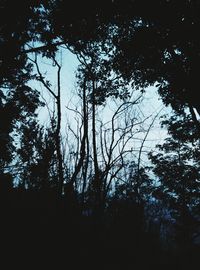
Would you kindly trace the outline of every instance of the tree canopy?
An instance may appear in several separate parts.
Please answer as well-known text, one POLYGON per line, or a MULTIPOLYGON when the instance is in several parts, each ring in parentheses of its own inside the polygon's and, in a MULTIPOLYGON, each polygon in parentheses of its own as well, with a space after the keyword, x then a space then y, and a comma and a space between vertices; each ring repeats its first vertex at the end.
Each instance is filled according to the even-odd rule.
POLYGON ((71 253, 75 254, 78 246, 83 259, 92 257, 93 252, 99 261, 105 249, 107 257, 119 257, 115 260, 122 264, 126 259, 130 264, 132 259, 126 256, 134 250, 135 262, 142 264, 139 256, 145 256, 154 262, 158 262, 158 253, 164 263, 170 258, 173 264, 174 254, 183 258, 182 254, 189 252, 195 256, 200 247, 199 232, 200 158, 199 154, 200 116, 200 104, 198 96, 199 77, 200 43, 198 32, 200 25, 200 2, 195 0, 119 0, 95 1, 89 0, 68 2, 64 0, 34 0, 20 1, 2 0, 0 4, 0 205, 6 225, 1 229, 11 233, 10 239, 17 236, 17 230, 22 234, 32 234, 31 242, 45 235, 45 249, 51 254, 47 239, 54 239, 61 253, 61 243, 70 240, 70 245, 75 247, 71 253), (72 97, 68 105, 63 94, 65 87, 65 52, 71 53, 76 57, 78 64, 76 72, 75 103, 72 97), (147 115, 143 112, 142 106, 148 107, 148 102, 143 103, 151 85, 155 88, 165 107, 171 107, 171 113, 160 116, 162 109, 147 115), (167 138, 153 149, 146 144, 150 132, 158 118, 161 125, 168 132, 167 138), (41 123, 39 113, 44 107, 48 115, 46 123, 41 123), (45 63, 51 71, 50 80, 44 68, 45 63), (12 228, 17 218, 17 229, 12 228), (128 243, 133 247, 129 251, 128 243))

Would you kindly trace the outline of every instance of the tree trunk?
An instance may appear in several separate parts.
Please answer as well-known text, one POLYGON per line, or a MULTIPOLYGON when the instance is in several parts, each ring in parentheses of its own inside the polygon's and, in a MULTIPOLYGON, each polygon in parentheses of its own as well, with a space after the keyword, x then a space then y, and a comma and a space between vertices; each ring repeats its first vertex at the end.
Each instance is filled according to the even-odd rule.
POLYGON ((73 184, 76 180, 76 178, 80 171, 83 166, 85 156, 86 152, 86 140, 88 136, 88 121, 86 105, 86 80, 84 81, 83 94, 83 118, 84 123, 83 124, 84 128, 84 132, 83 137, 81 141, 80 152, 80 157, 78 163, 72 176, 70 182, 73 184))
POLYGON ((58 90, 56 102, 57 104, 57 119, 56 136, 55 140, 56 142, 56 148, 58 163, 58 195, 61 196, 63 192, 64 175, 63 174, 63 160, 61 148, 61 134, 60 136, 61 128, 61 94, 60 77, 60 73, 61 69, 60 65, 56 62, 56 64, 58 67, 57 82, 58 90))
POLYGON ((94 178, 93 182, 94 190, 94 215, 98 217, 100 216, 101 208, 101 181, 99 172, 98 159, 97 154, 96 135, 96 113, 95 94, 95 81, 93 80, 92 99, 92 136, 93 154, 94 172, 94 178))
POLYGON ((88 112, 87 108, 86 91, 86 86, 84 83, 83 94, 83 110, 84 132, 84 152, 85 164, 81 164, 83 165, 83 178, 82 195, 82 204, 84 204, 84 194, 87 182, 87 173, 89 158, 89 147, 88 130, 88 112), (87 154, 85 149, 87 144, 87 154))

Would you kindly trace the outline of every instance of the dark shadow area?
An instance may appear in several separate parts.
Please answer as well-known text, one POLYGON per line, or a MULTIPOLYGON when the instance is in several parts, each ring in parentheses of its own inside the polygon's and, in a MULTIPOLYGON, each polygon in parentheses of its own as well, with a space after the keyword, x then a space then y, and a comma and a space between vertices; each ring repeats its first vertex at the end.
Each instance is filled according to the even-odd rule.
POLYGON ((159 238, 158 231, 153 233, 144 230, 144 213, 142 208, 138 206, 125 201, 118 201, 115 205, 111 202, 104 214, 100 218, 89 214, 88 216, 81 214, 81 209, 78 205, 74 208, 70 206, 70 202, 62 198, 58 199, 55 193, 50 191, 45 193, 40 192, 14 189, 1 193, 0 209, 1 215, 1 258, 7 261, 8 265, 14 262, 16 266, 29 265, 36 267, 63 267, 77 269, 81 267, 92 269, 129 269, 158 266, 179 267, 193 267, 198 263, 200 248, 194 245, 189 248, 183 246, 175 249, 171 248, 164 248, 159 238))
POLYGON ((164 266, 190 269, 199 264, 200 247, 200 128, 199 76, 200 50, 199 28, 200 1, 194 0, 89 0, 81 1, 51 0, 27 0, 22 1, 0 0, 0 246, 0 261, 18 268, 24 266, 29 270, 32 266, 36 269, 53 267, 57 269, 147 269, 164 266), (162 105, 150 104, 151 99, 162 105))

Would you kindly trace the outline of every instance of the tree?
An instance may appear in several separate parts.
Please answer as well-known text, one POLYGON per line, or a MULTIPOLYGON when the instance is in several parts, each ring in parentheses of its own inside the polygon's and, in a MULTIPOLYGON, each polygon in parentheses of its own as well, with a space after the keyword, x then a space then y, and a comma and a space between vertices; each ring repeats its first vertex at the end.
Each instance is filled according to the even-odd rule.
POLYGON ((51 83, 47 80, 45 78, 41 72, 40 69, 37 58, 37 53, 35 53, 35 58, 34 60, 30 58, 28 59, 33 63, 34 63, 36 68, 37 74, 36 78, 43 86, 54 99, 55 100, 56 108, 56 123, 55 136, 54 136, 56 148, 57 159, 58 183, 58 193, 60 197, 63 193, 64 176, 63 167, 63 158, 62 151, 61 146, 62 148, 61 141, 61 118, 62 114, 61 109, 61 66, 56 59, 56 57, 54 54, 47 57, 53 61, 52 65, 57 67, 57 93, 54 92, 51 88, 51 83))
POLYGON ((9 166, 13 160, 15 156, 16 144, 14 137, 17 136, 16 132, 23 121, 30 118, 30 119, 36 116, 35 112, 38 106, 42 106, 43 104, 39 99, 39 94, 37 90, 33 90, 28 85, 24 85, 11 90, 8 90, 6 94, 1 93, 1 103, 0 108, 1 112, 0 117, 2 118, 1 122, 1 126, 0 130, 1 138, 1 171, 5 171, 9 166))
MULTIPOLYGON (((120 73, 126 78, 134 80, 134 84, 142 88, 157 83, 158 88, 161 95, 166 104, 170 104, 178 111, 181 107, 186 106, 199 111, 199 107, 196 88, 198 84, 199 41, 196 34, 199 26, 198 18, 199 2, 186 0, 176 3, 167 0, 146 2, 137 0, 135 2, 128 0, 125 5, 122 1, 110 1, 105 2, 96 1, 95 3, 87 1, 80 5, 81 12, 77 12, 76 4, 73 4, 69 10, 64 1, 43 1, 39 3, 36 1, 30 1, 16 6, 17 16, 8 22, 7 19, 1 23, 4 25, 3 32, 2 46, 7 49, 10 45, 15 47, 11 51, 16 54, 8 60, 4 59, 7 54, 2 54, 3 73, 6 73, 1 77, 6 80, 7 74, 15 74, 15 72, 6 72, 8 66, 19 65, 24 66, 26 62, 26 53, 36 51, 41 52, 45 55, 50 55, 56 51, 58 46, 65 44, 74 48, 77 53, 83 52, 89 43, 94 41, 104 46, 105 41, 110 39, 109 43, 106 43, 107 48, 113 48, 114 53, 112 63, 114 63, 115 70, 120 73), (37 46, 34 42, 31 46, 31 41, 39 41, 43 45, 37 46), (12 59, 17 59, 17 63, 10 65, 12 59), (17 42, 13 42, 13 35, 17 42), (12 33, 12 29, 16 30, 12 33)), ((12 3, 9 1, 4 1, 1 10, 8 15, 12 3)), ((193 120, 197 125, 198 122, 193 112, 193 120)), ((2 18, 8 18, 10 16, 2 16, 2 18)))
POLYGON ((194 126, 192 117, 185 112, 184 114, 173 116, 169 119, 163 121, 163 124, 168 126, 169 133, 172 137, 167 138, 164 144, 157 146, 159 153, 151 153, 150 158, 154 165, 153 170, 157 176, 160 184, 155 192, 155 196, 162 201, 164 201, 167 207, 172 210, 177 222, 177 235, 180 246, 187 247, 192 245, 195 235, 199 227, 198 217, 199 205, 199 194, 200 190, 199 181, 200 177, 199 156, 199 137, 197 128, 194 126))
POLYGON ((19 130, 20 138, 19 136, 20 146, 17 147, 16 166, 18 170, 16 178, 17 178, 17 186, 25 190, 30 190, 48 192, 51 190, 56 190, 57 186, 57 162, 55 154, 56 150, 55 143, 54 145, 55 137, 56 121, 52 119, 51 126, 45 129, 45 127, 38 124, 37 119, 28 119, 20 126, 19 130))
POLYGON ((27 45, 33 41, 38 41, 40 38, 40 33, 43 32, 44 33, 46 25, 44 16, 45 12, 42 9, 42 0, 40 3, 36 0, 29 0, 25 2, 15 3, 9 0, 1 1, 0 15, 1 19, 0 23, 1 27, 0 54, 0 83, 1 87, 5 88, 15 86, 20 84, 24 84, 30 77, 31 65, 27 61, 27 55, 23 53, 23 52, 27 45), (12 11, 15 11, 14 16, 11 16, 12 11))
MULTIPOLYGON (((59 42, 74 47, 77 52, 84 51, 91 42, 96 42, 104 46, 106 40, 110 38, 110 42, 106 44, 108 50, 112 47, 114 52, 112 61, 114 69, 121 74, 127 79, 133 81, 136 86, 144 88, 148 86, 157 84, 161 96, 166 104, 171 104, 174 109, 179 110, 185 106, 200 111, 199 107, 197 91, 198 80, 199 42, 197 33, 199 28, 198 13, 200 6, 196 1, 189 1, 187 0, 175 2, 166 0, 149 2, 136 0, 137 1, 126 1, 126 4, 122 1, 95 2, 87 1, 81 7, 81 12, 77 12, 76 6, 72 5, 69 16, 65 15, 69 13, 64 1, 55 2, 51 7, 51 23, 54 39, 59 36, 59 42)), ((196 124, 195 114, 193 114, 193 120, 196 124)))
POLYGON ((1 155, 1 171, 5 169, 14 157, 15 145, 13 134, 20 121, 21 121, 26 117, 30 117, 34 114, 36 109, 39 104, 39 97, 37 91, 28 86, 28 81, 33 78, 32 69, 32 65, 27 60, 27 55, 22 53, 27 43, 38 38, 38 37, 35 33, 36 27, 38 31, 42 28, 41 19, 38 23, 37 15, 41 14, 40 5, 37 1, 26 1, 26 3, 21 2, 16 4, 9 0, 1 1, 0 8, 0 22, 1 28, 0 51, 0 96, 1 124, 0 133, 1 155), (15 10, 15 16, 11 16, 11 10, 15 10))
MULTIPOLYGON (((137 151, 130 146, 134 141, 136 136, 141 136, 145 133, 144 139, 141 138, 142 145, 139 151, 138 169, 133 176, 132 187, 130 183, 130 188, 136 190, 136 183, 138 183, 138 192, 144 199, 145 195, 145 189, 149 189, 144 185, 148 186, 143 169, 140 163, 144 143, 153 124, 150 123, 146 131, 143 127, 144 123, 154 116, 142 117, 136 108, 142 100, 142 95, 136 91, 132 90, 120 76, 118 78, 112 71, 112 67, 108 65, 109 60, 101 57, 98 53, 98 51, 93 48, 88 47, 88 57, 80 55, 79 58, 81 62, 78 72, 78 94, 81 99, 82 108, 78 110, 77 106, 73 109, 69 107, 66 108, 76 114, 77 131, 73 130, 72 126, 72 119, 69 125, 69 129, 76 141, 74 149, 76 149, 75 159, 75 166, 73 172, 67 185, 67 189, 75 189, 82 192, 83 203, 88 204, 90 208, 99 207, 104 212, 109 198, 114 191, 118 181, 129 182, 129 173, 126 177, 124 172, 129 165, 130 159, 138 159, 133 153, 137 151), (106 108, 107 102, 112 102, 112 109, 107 117, 107 120, 102 118, 100 111, 106 108), (140 181, 136 181, 136 174, 141 175, 140 181)), ((136 201, 136 194, 134 198, 136 201)))

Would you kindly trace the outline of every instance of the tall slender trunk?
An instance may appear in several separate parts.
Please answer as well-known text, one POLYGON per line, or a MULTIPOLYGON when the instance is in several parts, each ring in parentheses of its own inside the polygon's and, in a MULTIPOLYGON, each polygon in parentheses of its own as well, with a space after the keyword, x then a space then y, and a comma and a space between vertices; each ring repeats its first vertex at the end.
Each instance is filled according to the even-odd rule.
POLYGON ((57 74, 57 96, 54 92, 46 82, 43 77, 38 65, 37 58, 37 54, 35 54, 35 60, 32 60, 36 66, 36 69, 38 73, 40 80, 43 85, 49 92, 54 98, 56 100, 57 118, 57 124, 55 134, 55 143, 57 159, 58 180, 58 187, 57 185, 58 196, 62 195, 63 189, 64 178, 63 167, 63 160, 61 148, 61 100, 61 86, 60 77, 61 67, 55 58, 54 56, 53 60, 58 69, 57 74))
POLYGON ((80 171, 83 166, 85 156, 86 152, 85 147, 86 149, 86 140, 88 132, 88 120, 86 106, 86 81, 85 79, 83 90, 83 106, 84 122, 83 124, 84 128, 84 132, 83 137, 81 141, 80 152, 80 157, 78 161, 78 163, 72 176, 70 182, 71 182, 73 186, 73 184, 76 180, 76 178, 80 171))
POLYGON ((56 62, 57 68, 58 66, 57 81, 58 90, 56 102, 57 104, 57 119, 56 136, 55 140, 56 142, 56 148, 58 163, 58 185, 58 195, 61 196, 63 192, 64 175, 63 172, 63 160, 61 146, 61 107, 61 92, 60 77, 60 73, 61 69, 60 65, 56 62))
POLYGON ((98 216, 100 214, 101 200, 101 181, 99 173, 98 159, 97 154, 96 135, 96 106, 95 101, 96 103, 95 96, 95 82, 93 79, 92 96, 92 137, 93 153, 94 171, 94 180, 93 180, 95 196, 94 208, 95 214, 96 215, 98 216))
POLYGON ((82 204, 84 204, 84 194, 86 186, 87 180, 87 173, 89 158, 89 147, 88 130, 88 111, 87 107, 86 92, 86 86, 84 83, 83 94, 83 118, 84 124, 83 122, 84 130, 84 155, 83 160, 85 157, 85 164, 81 164, 83 165, 83 178, 82 195, 82 204), (87 154, 86 151, 86 146, 87 148, 87 154))

